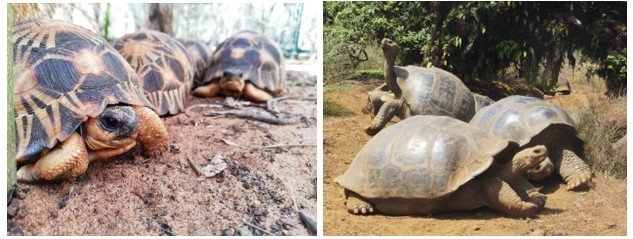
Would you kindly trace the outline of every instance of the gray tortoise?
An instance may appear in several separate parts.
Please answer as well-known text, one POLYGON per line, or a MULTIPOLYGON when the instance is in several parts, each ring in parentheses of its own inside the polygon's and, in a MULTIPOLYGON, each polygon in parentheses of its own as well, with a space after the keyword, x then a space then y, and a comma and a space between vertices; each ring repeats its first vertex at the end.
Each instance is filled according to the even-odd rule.
POLYGON ((473 94, 475 101, 475 106, 476 112, 489 105, 494 103, 496 102, 487 96, 474 93, 473 94))
MULTIPOLYGON (((368 91, 366 104, 362 111, 365 114, 371 114, 372 117, 374 117, 378 114, 380 109, 384 103, 390 100, 395 99, 395 94, 389 90, 387 85, 384 84, 380 86, 369 92, 368 91)), ((474 93, 472 93, 475 100, 475 108, 476 112, 488 105, 492 104, 496 102, 487 96, 474 93)), ((400 111, 396 111, 395 116, 401 119, 404 119, 411 116, 411 112, 402 110, 398 110, 400 111)))
POLYGON ((542 99, 524 96, 509 96, 479 111, 471 120, 470 124, 491 134, 516 143, 523 148, 527 148, 537 145, 545 145, 549 153, 548 158, 539 167, 528 171, 528 177, 534 180, 538 180, 546 177, 556 170, 567 183, 567 189, 571 190, 586 184, 591 180, 592 174, 588 165, 576 155, 575 150, 580 148, 582 142, 577 136, 574 120, 564 110, 542 99))
POLYGON ((393 93, 395 97, 384 102, 377 114, 372 124, 365 129, 367 135, 374 135, 378 132, 396 115, 406 116, 415 115, 436 115, 449 116, 467 122, 475 115, 475 100, 471 92, 458 77, 448 72, 438 68, 427 68, 415 66, 395 66, 395 59, 398 47, 396 43, 389 39, 383 39, 381 47, 385 56, 385 75, 386 87, 393 93))
POLYGON ((537 165, 545 158, 546 150, 544 146, 536 146, 516 153, 518 148, 515 144, 490 135, 466 123, 449 117, 424 115, 410 117, 380 132, 361 149, 347 171, 339 177, 335 181, 345 188, 347 211, 354 214, 364 214, 376 212, 395 215, 414 214, 425 214, 449 211, 469 210, 485 206, 501 211, 512 216, 524 217, 533 215, 545 205, 546 197, 538 192, 523 176, 526 170, 537 165), (496 162, 506 161, 503 165, 496 162))
POLYGON ((568 95, 571 93, 571 89, 570 84, 566 77, 564 77, 561 73, 558 78, 557 84, 556 84, 554 92, 555 95, 568 95))

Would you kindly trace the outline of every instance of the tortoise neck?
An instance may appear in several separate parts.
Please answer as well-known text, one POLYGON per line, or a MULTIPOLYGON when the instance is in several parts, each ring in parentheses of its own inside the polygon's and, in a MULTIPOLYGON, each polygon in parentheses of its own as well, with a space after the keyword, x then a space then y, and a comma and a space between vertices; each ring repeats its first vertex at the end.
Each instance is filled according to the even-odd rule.
POLYGON ((401 96, 401 92, 397 84, 397 78, 394 71, 395 60, 395 56, 393 56, 389 54, 385 54, 384 69, 384 79, 387 85, 391 91, 395 94, 396 98, 398 98, 401 96))

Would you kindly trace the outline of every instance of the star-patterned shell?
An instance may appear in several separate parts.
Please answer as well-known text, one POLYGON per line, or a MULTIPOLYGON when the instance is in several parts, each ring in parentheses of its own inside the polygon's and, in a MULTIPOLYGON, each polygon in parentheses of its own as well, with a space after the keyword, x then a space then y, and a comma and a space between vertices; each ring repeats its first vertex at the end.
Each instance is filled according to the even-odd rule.
POLYGON ((151 106, 150 102, 145 98, 134 71, 117 52, 103 39, 86 29, 69 23, 53 20, 31 20, 16 24, 13 28, 14 100, 17 141, 17 158, 20 163, 36 159, 42 151, 53 147, 77 130, 82 123, 90 117, 97 117, 109 104, 121 104, 151 106))
POLYGON ((145 30, 125 35, 120 38, 114 46, 134 69, 140 78, 141 87, 145 90, 148 99, 154 106, 154 110, 160 115, 172 114, 173 115, 184 111, 184 101, 191 89, 194 75, 194 66, 191 61, 184 46, 175 39, 163 33, 150 30, 145 30))
POLYGON ((189 56, 194 64, 195 70, 194 81, 198 82, 203 80, 206 71, 210 63, 211 59, 211 55, 212 53, 208 46, 200 42, 192 40, 186 39, 179 39, 180 42, 185 46, 189 56))
POLYGON ((218 47, 213 54, 209 69, 207 71, 203 82, 199 82, 198 85, 204 85, 223 76, 224 72, 228 70, 232 72, 241 72, 244 78, 259 88, 272 92, 276 91, 284 87, 286 79, 285 64, 284 57, 277 44, 272 41, 262 34, 250 31, 244 31, 236 34, 222 42, 218 47))

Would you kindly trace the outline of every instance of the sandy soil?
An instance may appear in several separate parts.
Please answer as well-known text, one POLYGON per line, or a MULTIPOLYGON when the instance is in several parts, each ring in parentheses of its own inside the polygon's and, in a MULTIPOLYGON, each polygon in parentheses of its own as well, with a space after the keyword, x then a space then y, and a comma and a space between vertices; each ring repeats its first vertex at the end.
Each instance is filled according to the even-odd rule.
MULTIPOLYGON (((546 208, 533 218, 521 219, 508 217, 496 211, 486 208, 470 211, 418 216, 388 216, 380 215, 358 216, 347 213, 344 204, 343 188, 332 180, 345 172, 357 153, 370 138, 363 130, 371 121, 370 117, 360 112, 366 100, 366 93, 381 83, 381 79, 374 79, 363 83, 355 81, 347 81, 343 90, 326 90, 323 97, 342 108, 342 116, 324 118, 324 235, 331 235, 626 235, 626 180, 609 178, 598 173, 590 190, 581 192, 572 192, 565 190, 560 178, 554 178, 537 184, 541 192, 548 196, 546 208)), ((578 92, 571 95, 583 94, 578 92)), ((579 97, 580 101, 586 97, 579 97)))
MULTIPOLYGON (((287 100, 278 102, 278 108, 286 118, 304 116, 298 124, 278 126, 248 119, 241 119, 229 116, 207 117, 202 114, 215 109, 193 109, 189 115, 182 114, 164 119, 170 135, 170 150, 159 157, 148 159, 140 157, 138 148, 112 160, 91 164, 87 172, 72 182, 68 181, 35 185, 18 184, 18 197, 9 208, 18 214, 9 219, 8 234, 48 235, 262 235, 262 232, 246 225, 243 221, 260 227, 275 235, 313 235, 299 220, 299 213, 293 205, 292 193, 299 208, 312 219, 316 219, 316 184, 317 180, 316 141, 316 100, 287 100), (220 153, 228 166, 221 173, 209 178, 197 175, 188 159, 202 167, 208 165, 213 157, 220 153), (282 144, 281 147, 264 147, 282 144)), ((306 86, 290 86, 289 95, 305 97, 316 97, 316 89, 313 83, 306 86)), ((188 105, 211 102, 211 100, 191 98, 188 105)))

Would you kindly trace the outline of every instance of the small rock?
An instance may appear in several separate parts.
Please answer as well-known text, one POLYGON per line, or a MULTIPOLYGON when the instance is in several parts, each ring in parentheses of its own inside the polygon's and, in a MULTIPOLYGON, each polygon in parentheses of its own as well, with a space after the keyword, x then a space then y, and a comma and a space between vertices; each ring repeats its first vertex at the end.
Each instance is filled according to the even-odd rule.
POLYGON ((179 146, 175 145, 170 145, 169 147, 169 151, 173 153, 177 154, 181 151, 180 150, 179 146))
POLYGON ((18 213, 20 206, 19 200, 16 198, 13 198, 7 208, 7 212, 8 218, 13 218, 18 213))
POLYGON ((58 204, 58 208, 61 209, 65 208, 67 205, 68 197, 65 197, 65 198, 61 200, 58 204))
POLYGON ((238 232, 240 236, 253 236, 249 229, 247 228, 249 227, 243 227, 239 229, 238 232))
POLYGON ((30 189, 30 187, 29 186, 26 186, 22 187, 21 191, 23 192, 19 194, 20 198, 21 199, 25 199, 27 194, 29 193, 30 189))
POLYGON ((226 228, 222 230, 222 234, 220 235, 225 236, 235 236, 236 230, 233 228, 226 228))
POLYGON ((24 236, 25 234, 22 228, 13 224, 14 223, 8 222, 7 227, 9 237, 10 236, 24 236))
POLYGON ((531 232, 530 235, 531 236, 545 236, 546 234, 545 230, 538 228, 540 229, 537 229, 531 232))
POLYGON ((278 220, 278 224, 282 225, 284 229, 289 229, 295 226, 295 223, 287 219, 283 218, 278 220))
POLYGON ((474 226, 476 227, 473 227, 473 231, 479 231, 482 229, 478 226, 474 226))

